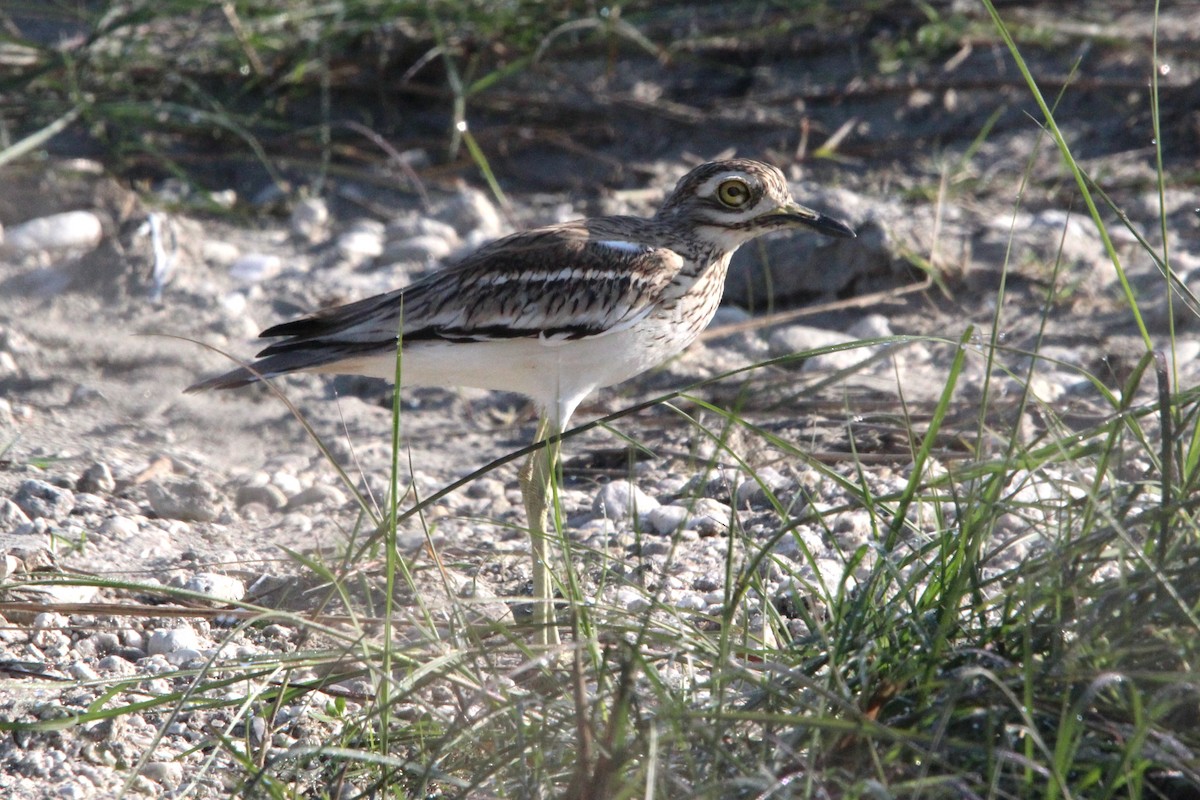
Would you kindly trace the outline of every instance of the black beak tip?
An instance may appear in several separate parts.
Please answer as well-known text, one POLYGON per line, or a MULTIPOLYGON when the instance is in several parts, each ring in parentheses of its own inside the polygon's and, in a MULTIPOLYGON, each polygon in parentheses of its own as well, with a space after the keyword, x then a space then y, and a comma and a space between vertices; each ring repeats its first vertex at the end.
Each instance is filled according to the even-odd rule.
POLYGON ((816 227, 820 232, 836 238, 851 239, 857 238, 857 233, 849 225, 842 221, 831 217, 822 216, 819 221, 816 227))

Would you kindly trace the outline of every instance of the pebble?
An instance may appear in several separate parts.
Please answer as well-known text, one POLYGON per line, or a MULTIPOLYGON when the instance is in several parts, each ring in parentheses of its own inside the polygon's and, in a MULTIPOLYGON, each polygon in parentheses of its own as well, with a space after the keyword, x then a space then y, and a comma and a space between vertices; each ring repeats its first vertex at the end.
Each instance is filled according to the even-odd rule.
POLYGON ((739 483, 735 491, 735 496, 738 507, 752 506, 766 502, 767 495, 764 489, 764 485, 772 494, 777 495, 791 485, 791 481, 776 469, 769 467, 764 467, 756 470, 755 476, 749 476, 739 483))
POLYGON ((346 495, 335 486, 320 484, 316 484, 300 491, 289 498, 286 506, 289 511, 307 505, 327 503, 334 506, 342 506, 346 501, 346 495))
POLYGON ((141 775, 167 789, 175 789, 181 785, 183 778, 183 766, 180 762, 168 761, 156 761, 147 763, 142 769, 141 775))
POLYGON ((149 656, 165 655, 182 650, 198 650, 199 646, 198 636, 192 627, 180 627, 172 629, 156 629, 150 636, 146 650, 149 656))
POLYGON ((183 667, 196 661, 205 659, 204 653, 196 649, 185 647, 165 654, 166 661, 170 664, 177 667, 183 667))
POLYGON ((74 492, 37 479, 28 479, 23 481, 13 499, 15 503, 30 518, 42 517, 51 520, 59 520, 70 514, 75 505, 74 492))
POLYGON ((220 515, 220 496, 216 489, 206 482, 196 479, 167 479, 159 481, 148 481, 143 487, 154 513, 163 518, 176 520, 205 522, 214 520, 220 515))
POLYGON ((242 253, 237 246, 228 242, 217 240, 205 239, 201 244, 201 258, 210 265, 227 268, 234 264, 242 253))
POLYGON ((617 605, 631 611, 635 612, 643 610, 650 606, 650 602, 644 594, 629 588, 622 588, 617 591, 616 602, 617 605))
POLYGON ((125 539, 136 535, 139 530, 139 526, 137 522, 127 517, 118 515, 114 515, 106 519, 100 528, 100 532, 118 539, 125 539))
POLYGON ((30 220, 8 228, 4 243, 6 248, 19 254, 30 254, 39 252, 76 249, 80 250, 96 248, 103 236, 103 228, 100 218, 92 211, 78 210, 55 214, 30 220))
MULTIPOLYGON (((774 357, 781 357, 855 341, 855 337, 839 331, 835 331, 804 325, 790 325, 776 330, 768 338, 769 353, 774 357)), ((852 364, 862 360, 866 356, 861 350, 852 349, 846 351, 820 356, 814 356, 805 360, 805 365, 818 358, 825 359, 829 358, 847 360, 852 364)))
POLYGON ((683 527, 692 515, 686 506, 673 504, 660 506, 651 510, 646 516, 646 522, 650 531, 656 534, 665 536, 673 533, 683 527))
POLYGON ((197 573, 188 580, 182 588, 189 591, 207 595, 216 599, 231 602, 236 602, 241 600, 245 597, 246 591, 243 581, 234 577, 217 573, 197 573))
POLYGON ((360 262, 376 258, 384 252, 384 240, 385 228, 382 223, 371 219, 358 219, 348 229, 337 237, 336 246, 339 252, 346 258, 354 262, 360 262))
POLYGON ((456 246, 459 244, 459 236, 454 226, 439 220, 419 215, 410 215, 397 218, 389 222, 386 227, 386 236, 388 241, 395 243, 422 236, 429 236, 441 239, 456 246))
POLYGON ((422 265, 443 260, 449 256, 454 250, 454 246, 445 238, 429 234, 412 237, 389 244, 384 251, 382 260, 387 263, 409 263, 422 265))
POLYGON ((72 677, 80 681, 89 681, 96 680, 100 677, 98 672, 86 664, 81 662, 75 662, 67 667, 67 673, 72 677))
POLYGON ((95 668, 100 672, 112 675, 123 676, 132 675, 136 670, 135 665, 130 661, 118 655, 111 655, 103 658, 98 661, 95 668))
POLYGON ((28 516, 14 501, 6 498, 0 499, 0 531, 5 532, 10 532, 24 525, 28 525, 31 521, 28 516))
POLYGON ((617 521, 628 519, 635 513, 642 517, 660 506, 659 502, 645 493, 629 480, 616 480, 602 486, 595 496, 592 506, 594 514, 617 521))
POLYGON ((255 253, 247 253, 234 261, 229 267, 229 274, 232 278, 247 283, 255 283, 263 281, 275 276, 281 271, 283 264, 281 257, 273 254, 255 253))
MULTIPOLYGON (((21 375, 21 370, 19 365, 13 355, 4 351, 0 351, 0 377, 13 376, 21 375)), ((12 417, 11 408, 11 404, 9 404, 9 416, 12 417)))
POLYGON ((259 504, 271 510, 277 510, 287 505, 288 499, 284 492, 276 486, 269 484, 263 485, 243 485, 237 489, 235 500, 236 505, 240 508, 253 504, 259 504))
POLYGON ((104 494, 111 493, 116 487, 116 483, 109 466, 102 462, 97 462, 88 467, 80 478, 77 484, 77 491, 104 494))
POLYGON ((325 238, 329 222, 329 212, 328 207, 324 199, 317 197, 307 197, 298 201, 293 207, 289 221, 291 232, 298 238, 311 244, 315 244, 325 238))
POLYGON ((695 530, 703 536, 711 536, 727 532, 734 511, 729 505, 711 498, 699 498, 692 507, 692 516, 688 522, 688 527, 695 530))
POLYGON ((290 473, 281 470, 273 473, 270 482, 285 495, 290 497, 299 493, 303 488, 299 479, 290 473))
POLYGON ((504 232, 505 227, 495 206, 486 194, 479 190, 469 187, 463 187, 455 197, 443 207, 437 217, 442 221, 452 226, 466 241, 467 247, 473 247, 498 237, 504 232))

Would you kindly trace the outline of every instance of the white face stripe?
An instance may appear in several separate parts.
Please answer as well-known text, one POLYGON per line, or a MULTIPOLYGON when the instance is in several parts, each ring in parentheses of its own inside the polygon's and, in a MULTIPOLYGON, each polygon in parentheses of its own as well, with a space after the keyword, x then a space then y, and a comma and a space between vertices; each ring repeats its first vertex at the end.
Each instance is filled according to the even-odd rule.
POLYGON ((753 185, 757 183, 757 179, 742 171, 730 171, 718 174, 709 179, 699 186, 696 192, 697 196, 706 197, 714 196, 717 188, 723 182, 732 178, 737 178, 742 180, 749 185, 753 185))

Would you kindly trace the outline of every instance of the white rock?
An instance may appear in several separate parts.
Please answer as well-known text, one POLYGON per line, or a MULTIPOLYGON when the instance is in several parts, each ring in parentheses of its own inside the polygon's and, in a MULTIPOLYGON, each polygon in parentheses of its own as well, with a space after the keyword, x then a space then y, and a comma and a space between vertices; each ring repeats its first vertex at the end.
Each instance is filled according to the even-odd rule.
POLYGON ((199 640, 194 629, 186 626, 172 629, 157 629, 151 634, 147 647, 147 654, 152 655, 164 655, 185 649, 198 650, 199 646, 199 640))
POLYGON ((322 198, 310 197, 300 200, 293 208, 289 223, 293 234, 310 243, 316 243, 325 237, 329 219, 329 213, 327 205, 322 198))
POLYGON ((236 260, 229 266, 229 273, 232 278, 249 283, 261 282, 274 276, 280 272, 283 264, 282 260, 278 255, 259 253, 247 253, 236 260))
POLYGON ((464 187, 454 199, 448 203, 439 216, 468 239, 469 243, 479 238, 494 239, 503 233, 504 225, 496 208, 487 195, 476 189, 464 187))
POLYGON ((235 291, 224 294, 221 299, 221 305, 227 314, 233 317, 241 316, 245 312, 247 305, 247 298, 245 293, 241 291, 235 291))
POLYGON ((141 775, 165 788, 172 789, 176 788, 183 782, 183 766, 180 762, 155 761, 146 764, 142 769, 141 775))
POLYGON ((617 480, 602 486, 596 495, 593 504, 593 511, 599 516, 615 520, 630 519, 635 513, 640 517, 649 513, 661 505, 658 501, 646 494, 634 484, 627 480, 617 480))
POLYGON ((195 661, 204 659, 205 655, 197 649, 185 647, 166 654, 165 658, 167 662, 177 667, 183 667, 195 661))
POLYGON ((19 527, 30 523, 30 519, 22 509, 14 502, 10 499, 4 498, 0 500, 0 532, 11 532, 19 527))
POLYGON ((99 243, 103 235, 102 224, 98 216, 90 211, 79 210, 40 217, 8 228, 5 244, 9 250, 22 254, 69 249, 92 249, 99 243))
POLYGON ((692 507, 692 515, 688 522, 688 528, 695 529, 703 535, 714 535, 725 532, 728 528, 733 513, 731 506, 711 498, 699 498, 692 507))
POLYGON ((383 236, 370 230, 348 230, 343 234, 337 237, 337 249, 347 258, 355 260, 364 260, 376 257, 383 254, 383 236))
POLYGON ((227 267, 235 263, 241 254, 237 246, 228 242, 217 240, 205 239, 201 245, 201 256, 206 263, 216 266, 227 267))
POLYGON ((616 603, 619 607, 635 612, 645 609, 651 604, 644 594, 628 588, 623 588, 617 591, 616 603))
POLYGON ((219 600, 234 602, 242 600, 246 592, 244 584, 240 579, 217 573, 197 573, 188 580, 183 587, 185 590, 204 594, 219 600))
POLYGON ((120 539, 134 536, 138 533, 139 527, 137 522, 125 516, 116 515, 108 518, 102 525, 100 529, 101 533, 120 539))
POLYGON ((304 488, 298 478, 290 473, 280 470, 272 474, 270 482, 287 496, 291 496, 299 493, 304 488))
POLYGON ((685 525, 692 514, 686 506, 673 504, 658 507, 651 510, 646 514, 646 523, 651 532, 661 535, 670 535, 685 525))
POLYGON ((447 258, 454 251, 454 246, 447 239, 434 235, 420 235, 405 239, 390 245, 385 249, 386 261, 422 264, 447 258))

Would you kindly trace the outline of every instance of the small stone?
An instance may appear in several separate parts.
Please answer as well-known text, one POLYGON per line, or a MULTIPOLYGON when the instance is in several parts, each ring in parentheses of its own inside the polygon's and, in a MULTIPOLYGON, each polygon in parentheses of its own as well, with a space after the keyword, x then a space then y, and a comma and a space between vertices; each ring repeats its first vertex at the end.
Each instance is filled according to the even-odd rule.
MULTIPOLYGON (((0 377, 13 376, 21 375, 21 370, 19 365, 13 355, 5 351, 0 351, 0 377)), ((9 407, 11 416, 11 404, 9 407)))
POLYGON ((355 221, 349 229, 337 237, 336 245, 339 252, 345 257, 353 261, 364 261, 375 258, 384 252, 384 225, 376 220, 361 219, 355 221))
POLYGON ((289 222, 290 229, 296 237, 311 244, 315 244, 325 238, 327 231, 330 213, 324 199, 317 197, 307 197, 298 201, 293 207, 289 222))
POLYGON ((0 532, 11 532, 24 525, 28 525, 31 521, 26 513, 14 501, 4 498, 0 500, 0 532))
POLYGON ((670 535, 684 526, 691 515, 689 510, 686 506, 672 504, 659 507, 651 510, 646 516, 647 525, 651 532, 662 536, 670 535))
POLYGON ((694 529, 703 536, 711 536, 726 532, 733 514, 732 507, 711 498, 699 498, 692 507, 692 516, 689 520, 688 527, 694 529))
POLYGON ((64 629, 68 623, 68 619, 64 616, 55 612, 40 612, 34 618, 32 627, 36 630, 64 629))
POLYGON ((777 470, 771 467, 763 467, 755 472, 754 476, 750 476, 742 480, 738 485, 735 492, 737 506, 742 507, 766 501, 764 486, 773 494, 777 496, 782 490, 790 486, 790 481, 777 470))
POLYGON ((100 529, 101 533, 111 536, 119 540, 128 538, 137 534, 139 530, 139 526, 137 522, 125 516, 115 515, 105 520, 100 529))
POLYGON ((444 238, 433 235, 421 235, 408 238, 388 245, 383 253, 383 261, 387 263, 402 263, 425 264, 439 261, 448 257, 455 250, 450 241, 444 238))
POLYGON ((80 662, 76 662, 67 667, 67 673, 73 678, 80 681, 89 681, 96 680, 100 677, 99 673, 84 663, 80 662))
POLYGON ((102 462, 97 462, 88 467, 80 478, 77 484, 77 491, 103 494, 111 493, 116 487, 115 480, 108 465, 102 462))
POLYGON ((483 239, 492 240, 503 233, 504 226, 496 207, 482 191, 465 186, 438 214, 438 218, 451 226, 470 243, 483 239))
POLYGON ((298 478, 291 474, 281 470, 275 472, 271 477, 271 483, 276 487, 286 496, 292 496, 300 492, 303 488, 301 483, 298 478))
POLYGON ((165 658, 168 663, 177 667, 183 667, 194 662, 205 658, 204 654, 197 649, 184 647, 166 654, 165 658))
POLYGON ((201 256, 206 263, 215 266, 227 268, 237 261, 241 253, 237 246, 228 242, 217 240, 205 239, 201 244, 201 256))
POLYGON ((284 492, 274 485, 268 484, 257 486, 244 485, 238 488, 235 500, 237 507, 242 508, 252 504, 259 504, 270 510, 277 510, 287 505, 288 499, 284 492))
POLYGON ((385 234, 388 241, 394 243, 421 236, 433 236, 451 243, 456 247, 460 242, 458 234, 453 226, 442 221, 418 215, 408 215, 391 220, 387 225, 385 234))
POLYGON ((156 629, 151 635, 147 647, 147 654, 151 656, 170 654, 183 649, 198 650, 199 642, 196 632, 190 626, 171 629, 156 629))
POLYGON ((634 612, 640 611, 645 609, 651 604, 645 595, 632 589, 626 588, 618 589, 616 601, 618 606, 634 612))
POLYGON ((635 513, 640 516, 647 514, 660 506, 659 502, 648 495, 628 480, 617 480, 602 486, 593 501, 593 511, 599 516, 614 520, 630 519, 635 513))
POLYGON ((231 602, 236 602, 242 600, 246 593, 244 582, 236 578, 218 573, 197 573, 184 584, 183 589, 189 591, 207 595, 215 599, 231 602))
POLYGON ((71 490, 55 486, 44 481, 33 479, 26 479, 20 486, 13 500, 29 518, 41 517, 51 520, 59 520, 69 515, 75 505, 74 494, 71 490))
POLYGON ((75 249, 79 250, 95 248, 103 237, 103 228, 100 218, 92 211, 78 210, 36 218, 9 228, 4 244, 6 248, 20 254, 26 254, 49 251, 75 249))
POLYGON ((326 503, 335 506, 342 506, 346 501, 345 495, 340 490, 333 486, 320 484, 316 484, 305 489, 292 496, 287 502, 287 509, 292 510, 307 505, 326 503))
MULTIPOLYGON (((803 325, 790 325, 776 330, 768 337, 769 353, 776 358, 855 341, 855 337, 838 331, 834 331, 803 325)), ((857 355, 856 361, 861 360, 865 355, 857 350, 838 352, 839 357, 846 352, 857 355)), ((823 358, 831 354, 826 354, 823 358)))
POLYGON ((109 674, 114 674, 119 676, 130 675, 136 671, 134 664, 130 661, 118 655, 113 655, 102 658, 97 662, 96 667, 99 672, 109 674))
POLYGON ((144 485, 145 493, 155 514, 163 518, 177 520, 207 522, 216 519, 220 513, 220 495, 214 487, 198 479, 168 479, 148 482, 144 485))
POLYGON ((141 774, 142 776, 167 789, 176 789, 183 781, 183 765, 178 762, 156 761, 147 763, 142 769, 141 774))
POLYGON ((236 260, 229 266, 229 275, 234 279, 248 283, 256 283, 269 279, 281 271, 283 264, 282 258, 275 254, 247 253, 236 260))

